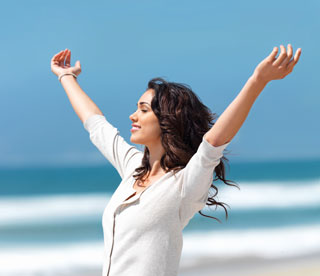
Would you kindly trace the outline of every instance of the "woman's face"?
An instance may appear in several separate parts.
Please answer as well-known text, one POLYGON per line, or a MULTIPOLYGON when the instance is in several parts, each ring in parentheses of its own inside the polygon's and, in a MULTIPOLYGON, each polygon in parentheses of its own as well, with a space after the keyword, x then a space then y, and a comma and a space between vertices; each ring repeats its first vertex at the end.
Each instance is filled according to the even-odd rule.
POLYGON ((137 104, 137 109, 134 113, 129 116, 130 120, 133 122, 132 125, 130 141, 136 144, 142 144, 148 147, 157 145, 159 142, 161 145, 161 132, 159 123, 157 118, 151 108, 151 102, 155 92, 153 89, 148 89, 140 98, 137 104), (136 125, 138 127, 133 127, 136 125))

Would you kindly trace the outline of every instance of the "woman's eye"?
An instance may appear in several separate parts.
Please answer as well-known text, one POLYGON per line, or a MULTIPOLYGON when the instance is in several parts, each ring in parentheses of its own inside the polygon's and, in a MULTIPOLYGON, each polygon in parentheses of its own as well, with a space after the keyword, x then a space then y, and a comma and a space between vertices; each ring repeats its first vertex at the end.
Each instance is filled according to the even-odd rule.
POLYGON ((147 112, 149 110, 142 110, 142 112, 147 112))

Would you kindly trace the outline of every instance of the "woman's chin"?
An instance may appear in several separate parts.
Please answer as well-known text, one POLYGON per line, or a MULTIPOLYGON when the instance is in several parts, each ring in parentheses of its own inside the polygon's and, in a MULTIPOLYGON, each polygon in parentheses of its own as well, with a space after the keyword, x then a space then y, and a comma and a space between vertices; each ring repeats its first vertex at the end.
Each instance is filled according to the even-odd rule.
POLYGON ((141 145, 145 145, 138 139, 136 139, 131 136, 130 138, 130 142, 133 144, 141 145))
POLYGON ((134 135, 131 135, 130 139, 131 143, 138 144, 139 144, 139 141, 132 136, 134 135))

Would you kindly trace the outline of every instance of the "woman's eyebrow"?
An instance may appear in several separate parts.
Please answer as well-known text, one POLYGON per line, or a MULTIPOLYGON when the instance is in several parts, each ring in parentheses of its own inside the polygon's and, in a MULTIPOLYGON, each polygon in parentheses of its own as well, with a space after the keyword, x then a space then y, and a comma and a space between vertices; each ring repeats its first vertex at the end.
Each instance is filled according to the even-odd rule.
MULTIPOLYGON (((151 106, 148 102, 141 102, 139 103, 140 105, 147 104, 151 106)), ((138 106, 138 102, 136 105, 138 106)))

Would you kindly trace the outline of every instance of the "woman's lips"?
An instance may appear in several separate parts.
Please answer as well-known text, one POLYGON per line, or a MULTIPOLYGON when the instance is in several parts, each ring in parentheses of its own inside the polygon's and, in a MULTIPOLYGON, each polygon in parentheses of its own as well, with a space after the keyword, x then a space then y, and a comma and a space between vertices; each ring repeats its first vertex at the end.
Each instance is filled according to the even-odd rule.
POLYGON ((140 129, 139 127, 132 127, 131 132, 132 132, 136 131, 140 129))

